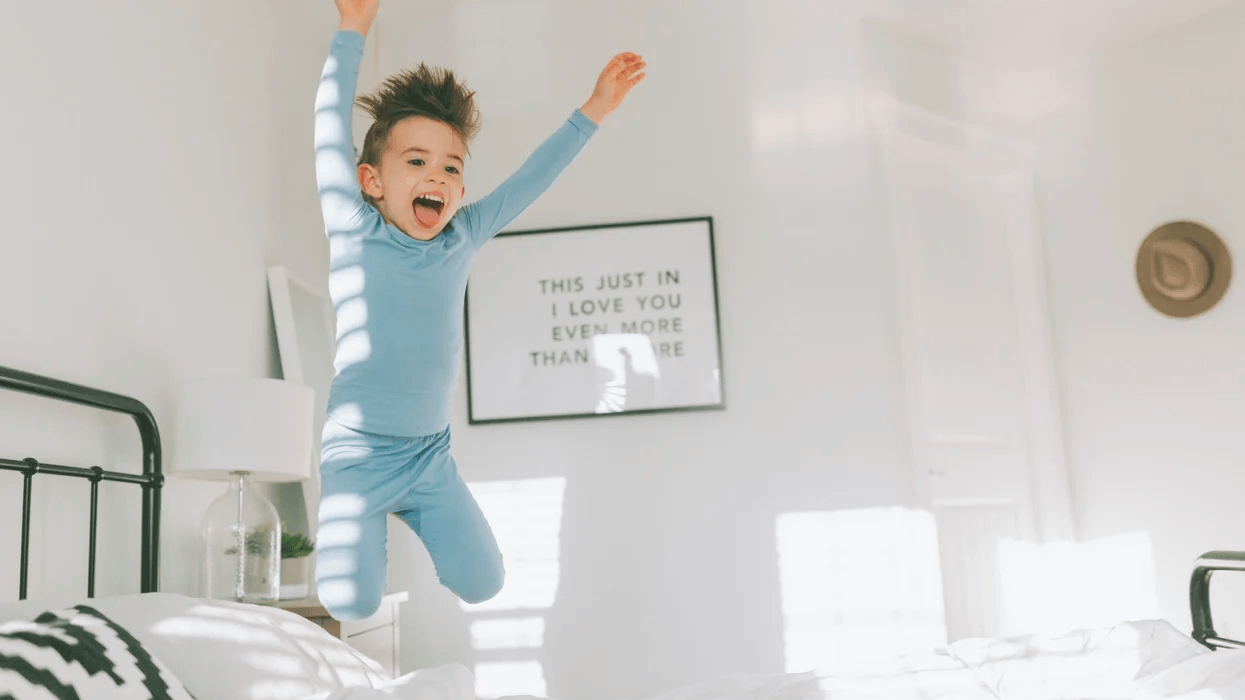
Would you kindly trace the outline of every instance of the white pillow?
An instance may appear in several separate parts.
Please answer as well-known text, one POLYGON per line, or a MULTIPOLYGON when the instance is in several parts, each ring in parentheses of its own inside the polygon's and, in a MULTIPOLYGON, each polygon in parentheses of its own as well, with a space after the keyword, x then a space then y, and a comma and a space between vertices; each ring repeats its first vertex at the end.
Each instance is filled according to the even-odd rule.
POLYGON ((38 614, 35 620, 13 620, 0 624, 0 697, 10 700, 47 700, 51 698, 88 698, 92 700, 194 700, 179 680, 155 654, 115 621, 88 606, 82 605, 70 609, 38 614))
MULTIPOLYGON (((150 593, 94 599, 83 601, 127 629, 168 666, 197 700, 290 700, 323 694, 349 687, 382 687, 390 680, 379 664, 304 618, 279 608, 194 598, 168 593, 150 593)), ((0 615, 32 617, 49 608, 31 602, 0 606, 0 615)))

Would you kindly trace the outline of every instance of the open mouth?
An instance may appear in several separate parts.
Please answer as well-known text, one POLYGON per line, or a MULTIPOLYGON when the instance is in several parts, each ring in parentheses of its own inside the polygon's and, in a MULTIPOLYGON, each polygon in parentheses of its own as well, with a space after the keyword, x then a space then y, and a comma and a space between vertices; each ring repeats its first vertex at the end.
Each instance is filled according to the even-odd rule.
POLYGON ((435 226, 438 221, 445 206, 444 200, 438 194, 426 194, 418 197, 414 200, 413 205, 414 213, 417 220, 422 226, 429 227, 435 226))

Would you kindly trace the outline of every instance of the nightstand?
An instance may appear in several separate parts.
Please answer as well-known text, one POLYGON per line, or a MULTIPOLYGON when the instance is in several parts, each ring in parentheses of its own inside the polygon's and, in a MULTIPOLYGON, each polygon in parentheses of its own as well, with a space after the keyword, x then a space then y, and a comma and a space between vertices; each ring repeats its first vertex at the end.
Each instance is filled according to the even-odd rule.
POLYGON ((395 679, 399 674, 399 605, 409 600, 409 592, 402 591, 385 594, 376 613, 361 621, 341 622, 332 618, 316 598, 278 601, 277 607, 290 611, 318 624, 331 634, 380 664, 395 679))

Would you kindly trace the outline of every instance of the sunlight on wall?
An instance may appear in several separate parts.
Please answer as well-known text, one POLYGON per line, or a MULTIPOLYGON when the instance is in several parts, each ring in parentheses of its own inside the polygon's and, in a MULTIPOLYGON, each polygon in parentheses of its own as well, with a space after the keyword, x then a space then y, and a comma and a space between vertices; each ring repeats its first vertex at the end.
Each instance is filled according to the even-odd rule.
POLYGON ((598 367, 609 373, 610 377, 601 383, 601 397, 595 410, 598 414, 656 407, 661 382, 661 377, 655 349, 649 336, 635 333, 597 334, 592 337, 593 355, 598 367))
POLYGON ((473 483, 468 485, 494 530, 506 566, 506 580, 502 591, 491 600, 478 604, 459 603, 462 609, 471 615, 470 635, 477 661, 474 668, 477 696, 484 698, 511 695, 546 695, 546 685, 539 653, 544 641, 545 619, 538 613, 552 606, 556 596, 560 574, 560 534, 566 478, 546 478, 473 483))
POLYGON ((473 648, 479 650, 525 648, 540 648, 543 644, 544 618, 529 618, 482 620, 471 623, 471 638, 473 648))
POLYGON ((1148 533, 1132 533, 1093 541, 1039 544, 1012 540, 1000 542, 999 559, 1006 634, 1061 634, 1075 629, 1107 627, 1124 621, 1160 618, 1157 588, 1157 573, 1151 538, 1148 533))
POLYGON ((778 516, 776 529, 787 672, 816 671, 834 673, 928 653, 947 642, 935 522, 931 513, 898 507, 825 512, 789 513, 778 516))

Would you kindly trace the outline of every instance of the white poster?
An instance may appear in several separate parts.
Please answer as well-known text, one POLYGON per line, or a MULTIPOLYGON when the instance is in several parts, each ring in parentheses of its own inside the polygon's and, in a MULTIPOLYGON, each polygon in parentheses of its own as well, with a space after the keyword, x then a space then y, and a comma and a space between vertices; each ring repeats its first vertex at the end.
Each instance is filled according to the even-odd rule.
POLYGON ((468 406, 471 423, 656 411, 724 408, 712 219, 705 218, 506 233, 488 242, 477 255, 466 298, 468 406))

